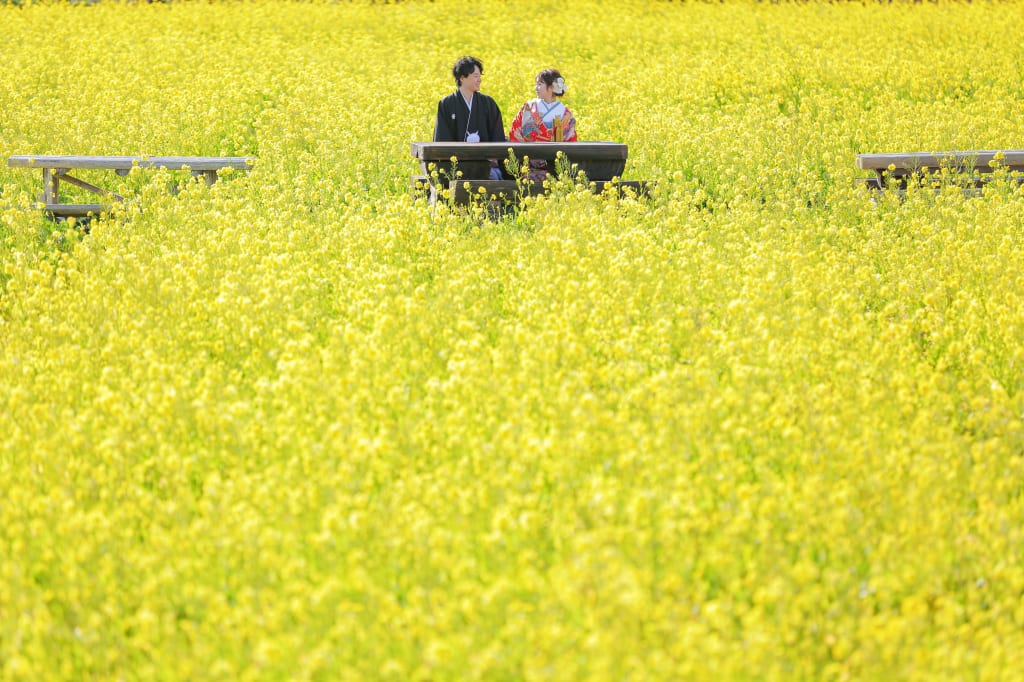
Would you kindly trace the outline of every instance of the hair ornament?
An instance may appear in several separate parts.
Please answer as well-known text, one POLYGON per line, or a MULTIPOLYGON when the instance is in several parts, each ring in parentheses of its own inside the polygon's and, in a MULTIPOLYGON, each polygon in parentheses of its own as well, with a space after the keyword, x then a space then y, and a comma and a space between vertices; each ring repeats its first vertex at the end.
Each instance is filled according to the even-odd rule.
POLYGON ((555 81, 553 85, 553 92, 558 95, 564 94, 566 90, 566 85, 563 77, 558 77, 555 81))

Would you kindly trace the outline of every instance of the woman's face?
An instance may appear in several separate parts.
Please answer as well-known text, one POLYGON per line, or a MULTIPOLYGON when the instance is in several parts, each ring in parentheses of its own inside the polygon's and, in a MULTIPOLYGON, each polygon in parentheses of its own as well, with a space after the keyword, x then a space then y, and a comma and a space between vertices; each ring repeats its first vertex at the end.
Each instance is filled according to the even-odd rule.
POLYGON ((553 85, 546 84, 542 78, 538 77, 535 82, 535 90, 538 97, 546 101, 552 101, 555 97, 553 89, 553 85))

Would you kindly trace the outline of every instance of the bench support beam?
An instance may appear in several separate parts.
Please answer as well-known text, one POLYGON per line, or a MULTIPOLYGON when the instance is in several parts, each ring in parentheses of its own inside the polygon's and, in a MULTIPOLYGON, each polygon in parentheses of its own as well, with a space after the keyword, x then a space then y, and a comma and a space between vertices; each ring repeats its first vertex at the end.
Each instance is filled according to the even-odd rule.
MULTIPOLYGON (((102 188, 69 175, 67 171, 58 171, 58 178, 80 188, 104 196, 109 196, 119 201, 124 201, 124 197, 114 192, 102 188)), ((60 203, 56 201, 52 202, 43 202, 46 203, 60 203)))

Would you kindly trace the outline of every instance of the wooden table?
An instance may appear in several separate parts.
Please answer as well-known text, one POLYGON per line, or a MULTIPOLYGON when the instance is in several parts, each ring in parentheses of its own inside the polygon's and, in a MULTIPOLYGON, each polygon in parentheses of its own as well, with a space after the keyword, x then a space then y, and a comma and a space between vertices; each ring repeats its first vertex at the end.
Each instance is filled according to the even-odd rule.
POLYGON ((87 156, 65 155, 15 155, 8 158, 8 167, 42 169, 43 189, 41 201, 48 216, 56 218, 98 215, 110 204, 67 204, 60 201, 60 184, 64 182, 99 195, 123 202, 125 197, 70 175, 72 170, 93 169, 111 170, 124 177, 134 168, 164 168, 170 170, 189 170, 197 178, 201 177, 209 184, 216 182, 218 171, 228 168, 244 171, 249 171, 255 161, 246 157, 164 156, 87 156))
POLYGON ((417 181, 428 186, 432 198, 437 198, 442 190, 448 188, 454 204, 470 204, 471 197, 483 195, 489 198, 511 202, 523 195, 536 195, 548 191, 544 183, 513 178, 504 170, 504 180, 490 180, 490 173, 494 160, 503 171, 510 154, 515 157, 516 167, 521 167, 525 159, 545 160, 552 175, 557 176, 556 158, 561 154, 569 165, 585 175, 592 191, 599 193, 612 186, 619 191, 629 188, 639 195, 648 193, 648 182, 620 180, 628 157, 628 148, 626 144, 602 141, 587 142, 541 142, 533 143, 511 142, 472 143, 458 142, 413 142, 410 151, 420 164, 422 174, 417 181))
POLYGON ((886 178, 893 177, 899 187, 905 189, 908 180, 916 174, 934 174, 946 168, 962 177, 966 185, 979 186, 991 177, 997 155, 1002 155, 998 162, 999 167, 1004 167, 1011 173, 1024 174, 1024 150, 986 150, 980 151, 922 152, 859 154, 855 157, 858 169, 874 171, 874 176, 862 180, 870 187, 881 190, 886 187, 886 178))

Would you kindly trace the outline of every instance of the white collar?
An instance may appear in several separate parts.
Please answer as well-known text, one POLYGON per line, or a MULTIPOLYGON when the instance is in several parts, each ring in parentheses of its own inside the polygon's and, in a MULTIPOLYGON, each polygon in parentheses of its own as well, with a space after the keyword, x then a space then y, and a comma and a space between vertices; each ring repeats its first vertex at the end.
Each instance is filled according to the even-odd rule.
POLYGON ((564 104, 560 101, 557 100, 550 105, 541 98, 535 98, 538 111, 540 111, 542 115, 542 120, 550 118, 559 114, 564 108, 564 104))

